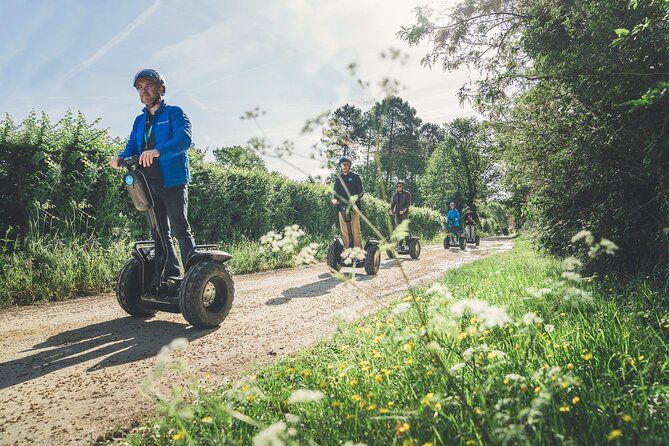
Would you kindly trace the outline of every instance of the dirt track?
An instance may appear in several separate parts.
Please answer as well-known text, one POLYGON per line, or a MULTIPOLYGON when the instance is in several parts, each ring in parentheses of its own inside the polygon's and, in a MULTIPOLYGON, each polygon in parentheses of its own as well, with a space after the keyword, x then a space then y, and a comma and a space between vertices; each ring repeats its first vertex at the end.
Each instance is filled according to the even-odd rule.
MULTIPOLYGON (((378 277, 358 276, 355 287, 332 278, 323 264, 292 270, 283 270, 235 277, 236 294, 232 312, 218 330, 197 330, 186 325, 181 315, 162 313, 151 319, 141 320, 128 317, 117 304, 114 295, 104 295, 30 307, 11 309, 0 314, 0 445, 27 444, 86 444, 116 426, 126 426, 155 412, 155 403, 142 390, 142 382, 155 364, 155 356, 161 347, 182 336, 190 341, 186 356, 190 370, 196 374, 235 378, 257 365, 270 362, 314 344, 323 336, 333 332, 336 325, 335 311, 342 310, 359 315, 385 304, 406 288, 399 278, 397 263, 384 259, 378 277)), ((427 283, 438 278, 448 269, 493 253, 510 249, 513 242, 504 238, 483 240, 479 248, 468 248, 465 252, 433 246, 424 248, 419 261, 403 260, 402 265, 412 279, 412 284, 427 283)), ((361 274, 363 269, 346 269, 361 274)))

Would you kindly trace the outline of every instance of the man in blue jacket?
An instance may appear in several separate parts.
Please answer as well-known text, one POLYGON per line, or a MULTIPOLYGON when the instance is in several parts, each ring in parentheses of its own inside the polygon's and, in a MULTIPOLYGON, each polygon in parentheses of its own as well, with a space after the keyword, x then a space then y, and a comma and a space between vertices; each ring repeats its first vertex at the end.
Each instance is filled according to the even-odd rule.
MULTIPOLYGON (((186 262, 189 253, 195 244, 187 216, 188 210, 188 194, 187 187, 190 177, 187 153, 192 141, 190 121, 180 107, 167 105, 163 98, 166 91, 165 78, 154 69, 142 69, 134 77, 133 85, 137 90, 141 101, 145 106, 141 114, 135 119, 130 137, 124 151, 111 159, 111 167, 121 168, 120 161, 125 157, 139 155, 139 166, 145 175, 154 198, 155 210, 159 224, 166 236, 168 257, 165 272, 167 277, 180 275, 179 266, 172 240, 172 234, 176 237, 179 244, 182 261, 186 262)), ((157 234, 153 233, 157 259, 165 258, 157 234)))

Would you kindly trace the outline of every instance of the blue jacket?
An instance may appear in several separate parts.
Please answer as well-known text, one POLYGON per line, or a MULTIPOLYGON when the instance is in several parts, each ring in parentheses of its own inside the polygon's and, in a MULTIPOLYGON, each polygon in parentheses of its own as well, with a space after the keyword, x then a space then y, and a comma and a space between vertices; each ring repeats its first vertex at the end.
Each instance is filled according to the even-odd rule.
POLYGON ((458 228, 460 225, 460 221, 461 217, 459 211, 456 209, 454 209, 449 211, 447 217, 447 221, 451 221, 454 222, 454 227, 458 228))
MULTIPOLYGON (((186 114, 178 106, 171 106, 162 101, 160 107, 155 111, 154 124, 152 132, 155 139, 155 149, 160 152, 160 156, 153 161, 158 161, 162 175, 165 188, 186 184, 190 181, 190 173, 187 152, 192 143, 191 124, 186 114)), ((142 114, 136 117, 129 139, 123 152, 118 155, 121 157, 127 157, 141 154, 147 113, 148 109, 144 108, 142 114)))

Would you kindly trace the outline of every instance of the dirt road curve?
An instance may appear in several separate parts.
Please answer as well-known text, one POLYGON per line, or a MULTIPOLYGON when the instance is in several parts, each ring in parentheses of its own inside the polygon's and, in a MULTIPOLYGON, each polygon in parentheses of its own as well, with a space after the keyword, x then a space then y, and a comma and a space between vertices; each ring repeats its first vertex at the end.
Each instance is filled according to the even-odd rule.
MULTIPOLYGON (((128 317, 117 304, 114 295, 103 295, 64 302, 14 309, 0 313, 0 445, 29 444, 87 444, 101 434, 117 426, 127 426, 155 411, 155 404, 141 389, 142 382, 155 363, 155 356, 162 346, 181 336, 191 341, 185 356, 191 371, 201 376, 208 373, 215 377, 238 377, 256 365, 270 362, 314 344, 323 336, 333 332, 336 325, 335 310, 345 309, 361 314, 385 304, 405 288, 398 276, 398 267, 394 261, 384 259, 377 277, 360 276, 355 287, 332 278, 323 264, 292 270, 285 270, 235 277, 236 295, 232 311, 218 330, 197 330, 186 325, 180 314, 158 313, 153 319, 141 320, 128 317)), ((437 246, 424 248, 419 261, 405 260, 401 263, 415 284, 432 282, 450 268, 496 252, 511 249, 512 241, 502 238, 483 240, 481 247, 447 251, 437 246)))

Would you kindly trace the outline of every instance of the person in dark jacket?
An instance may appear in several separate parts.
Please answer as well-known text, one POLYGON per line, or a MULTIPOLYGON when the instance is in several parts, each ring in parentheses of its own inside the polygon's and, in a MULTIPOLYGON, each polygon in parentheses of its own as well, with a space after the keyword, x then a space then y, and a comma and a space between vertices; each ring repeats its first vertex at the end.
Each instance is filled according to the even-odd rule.
POLYGON ((476 226, 478 222, 478 216, 474 210, 468 206, 466 206, 463 213, 462 218, 464 222, 465 226, 465 233, 466 237, 470 240, 475 238, 476 232, 476 226))
POLYGON ((356 247, 363 248, 362 242, 359 210, 362 206, 360 199, 364 196, 365 192, 360 176, 351 171, 352 162, 347 156, 343 156, 339 159, 338 164, 340 171, 337 175, 334 184, 334 192, 331 201, 332 205, 336 205, 340 208, 339 217, 340 230, 342 234, 345 248, 356 247), (351 221, 351 232, 352 237, 350 237, 346 220, 344 220, 346 213, 340 211, 346 209, 352 196, 357 196, 356 206, 358 209, 351 209, 350 215, 351 221))
MULTIPOLYGON (((396 226, 408 218, 409 209, 412 204, 412 197, 410 192, 404 189, 405 185, 403 181, 398 181, 396 184, 396 191, 393 196, 390 207, 390 214, 394 216, 396 226)), ((405 239, 400 242, 400 248, 402 249, 409 242, 405 239)))
MULTIPOLYGON (((188 220, 188 194, 187 185, 190 179, 190 173, 187 152, 192 143, 191 125, 187 116, 180 107, 168 105, 163 99, 166 91, 165 78, 154 69, 142 69, 134 75, 133 84, 139 95, 140 100, 145 106, 140 115, 136 117, 130 136, 124 151, 113 157, 110 162, 112 167, 121 168, 120 161, 126 157, 139 155, 139 167, 146 177, 154 199, 155 210, 159 225, 166 236, 167 253, 162 253, 162 247, 157 234, 153 233, 156 249, 156 258, 160 260, 167 254, 166 277, 180 276, 180 268, 172 240, 172 234, 176 237, 180 248, 181 258, 184 264, 195 243, 188 220)), ((158 260, 157 267, 163 263, 158 260)))

